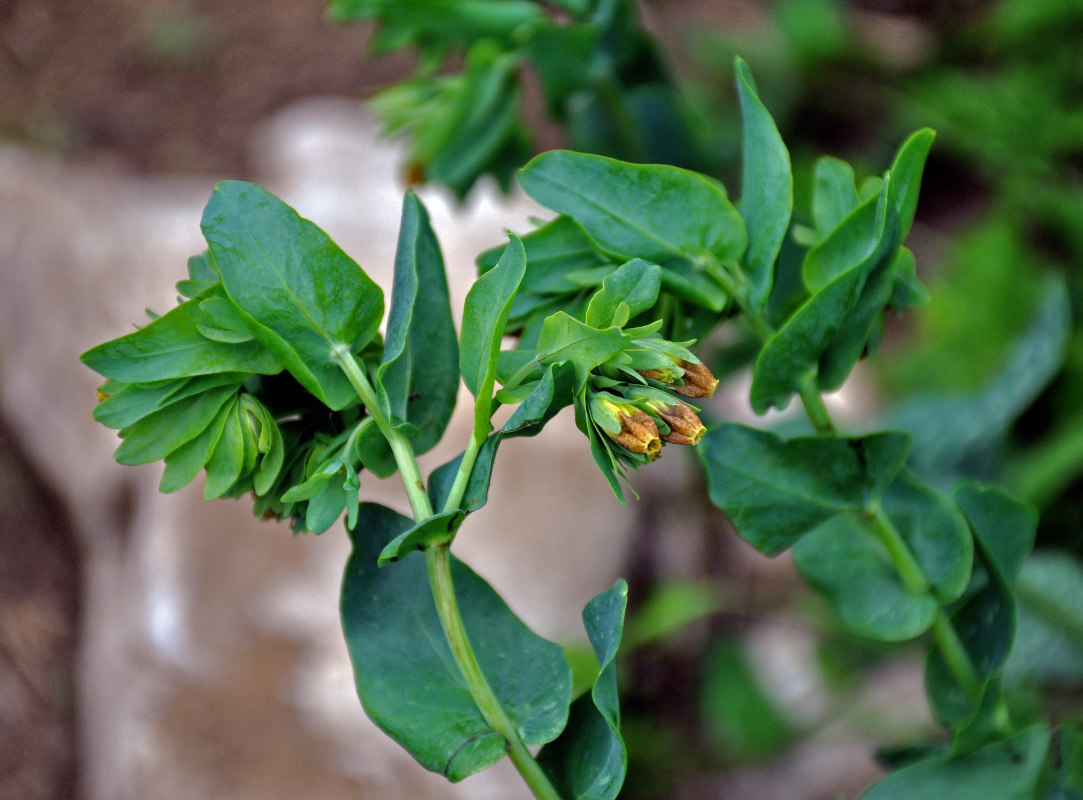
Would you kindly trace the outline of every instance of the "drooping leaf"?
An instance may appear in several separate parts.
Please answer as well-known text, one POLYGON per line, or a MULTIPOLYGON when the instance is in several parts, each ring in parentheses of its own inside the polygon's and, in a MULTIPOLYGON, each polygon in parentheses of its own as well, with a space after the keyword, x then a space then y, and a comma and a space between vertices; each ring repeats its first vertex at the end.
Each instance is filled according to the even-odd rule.
MULTIPOLYGON (((456 782, 493 764, 505 755, 505 740, 488 726, 467 690, 446 641, 427 580, 424 557, 418 552, 380 569, 376 559, 387 544, 412 526, 412 521, 382 506, 364 503, 350 535, 354 549, 348 561, 343 582, 341 609, 343 624, 360 700, 370 718, 426 767, 456 782)), ((560 647, 533 634, 513 615, 498 595, 469 568, 453 557, 452 574, 466 632, 487 681, 526 744, 535 746, 555 739, 566 723, 572 675, 560 647)))
POLYGON ((378 564, 382 566, 397 561, 410 552, 423 550, 435 544, 449 543, 466 515, 458 509, 453 509, 429 517, 417 523, 387 544, 379 555, 378 564))
POLYGON ((622 579, 612 588, 595 597, 585 608, 583 616, 588 635, 600 666, 600 672, 589 695, 585 695, 572 704, 568 725, 559 738, 539 753, 538 760, 561 796, 570 800, 614 800, 622 786, 627 766, 627 757, 620 731, 620 713, 617 691, 616 656, 621 639, 627 602, 627 585, 622 579))
POLYGON ((458 365, 459 355, 442 256, 425 208, 411 191, 404 198, 391 303, 383 359, 378 371, 377 384, 393 426, 399 428, 407 422, 421 432, 412 442, 416 454, 427 452, 442 436, 455 405, 459 379, 458 365))
POLYGON ((203 214, 202 229, 230 300, 251 320, 253 333, 287 368, 304 387, 332 408, 339 409, 356 399, 356 394, 333 357, 337 348, 358 352, 376 333, 383 314, 383 294, 377 285, 318 227, 259 186, 239 181, 225 181, 217 185, 203 214))
POLYGON ((861 438, 825 437, 799 437, 786 440, 773 433, 735 424, 724 424, 706 434, 697 449, 706 472, 711 501, 727 513, 740 535, 756 548, 772 556, 793 545, 803 534, 843 511, 860 509, 877 498, 902 468, 909 448, 909 437, 899 432, 884 432, 861 438))
POLYGON ((211 424, 222 407, 236 397, 237 388, 234 384, 212 388, 180 402, 174 403, 143 418, 132 426, 121 430, 122 442, 114 456, 118 463, 129 465, 154 462, 163 459, 175 450, 198 436, 211 424))
POLYGON ((697 173, 662 165, 636 165, 599 156, 563 151, 551 151, 536 157, 520 171, 520 183, 528 195, 541 204, 576 220, 602 249, 629 259, 637 257, 654 262, 674 255, 698 263, 709 256, 722 262, 741 258, 748 243, 744 223, 719 184, 697 173))
POLYGON ((170 379, 146 383, 135 383, 123 385, 96 405, 93 412, 94 419, 110 428, 119 429, 129 427, 150 414, 169 405, 218 386, 233 385, 239 388, 246 377, 244 373, 224 372, 184 379, 170 379))
POLYGON ((178 490, 192 481, 210 460, 233 408, 226 403, 207 427, 198 435, 181 446, 165 457, 165 467, 158 491, 169 493, 178 490))
POLYGON ((763 309, 772 288, 774 264, 789 226, 793 203, 793 182, 788 151, 769 113, 758 96, 753 78, 747 64, 738 57, 735 67, 743 124, 741 197, 738 206, 748 231, 748 246, 742 264, 750 280, 750 301, 753 307, 763 309))
POLYGON ((557 312, 546 319, 536 343, 537 358, 542 364, 570 363, 574 365, 581 380, 585 380, 586 374, 592 369, 610 359, 622 350, 629 341, 627 336, 617 327, 598 329, 583 323, 563 312, 557 312))

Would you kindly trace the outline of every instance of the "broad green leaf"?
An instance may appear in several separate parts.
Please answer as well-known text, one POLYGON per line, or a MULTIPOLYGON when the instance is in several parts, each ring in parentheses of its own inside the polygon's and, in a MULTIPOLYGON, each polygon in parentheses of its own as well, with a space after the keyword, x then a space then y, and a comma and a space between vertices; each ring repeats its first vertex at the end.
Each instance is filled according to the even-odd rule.
POLYGON ((971 574, 974 554, 973 539, 964 516, 949 498, 908 470, 904 470, 883 495, 883 507, 905 541, 942 603, 946 604, 958 599, 966 588, 971 574))
POLYGON ((222 372, 252 372, 272 375, 282 370, 282 363, 259 342, 250 341, 239 344, 208 339, 196 328, 202 317, 199 306, 202 301, 196 299, 187 301, 132 333, 94 347, 81 355, 82 362, 103 376, 128 383, 141 383, 222 372))
POLYGON ((357 397, 333 356, 336 349, 345 348, 357 353, 376 333, 383 314, 383 292, 317 225, 299 216, 293 209, 255 184, 227 180, 217 185, 204 211, 201 227, 229 298, 252 322, 254 335, 281 360, 303 386, 333 409, 343 408, 357 397))
POLYGON ((600 666, 600 672, 590 694, 580 698, 572 705, 567 727, 559 738, 539 753, 538 760, 563 798, 570 800, 614 800, 623 784, 627 766, 627 757, 623 740, 620 734, 620 716, 615 658, 621 641, 628 589, 622 579, 612 588, 600 594, 587 604, 583 616, 588 635, 600 666))
POLYGON ((738 57, 735 66, 743 123, 743 137, 741 195, 738 208, 747 228, 748 246, 743 259, 743 267, 750 280, 749 299, 753 307, 763 309, 772 289, 774 265, 789 226, 793 203, 793 182, 788 151, 770 114, 758 96, 753 78, 747 64, 738 57))
POLYGON ((242 315, 228 299, 220 295, 216 294, 200 301, 199 306, 203 319, 197 318, 197 328, 201 334, 210 339, 228 343, 241 343, 255 340, 253 335, 242 315))
POLYGON ((938 603, 931 594, 913 595, 904 586, 888 553, 875 538, 867 518, 850 513, 831 517, 797 541, 793 550, 794 563, 807 581, 825 596, 847 627, 864 636, 885 641, 907 641, 927 631, 938 614, 938 603))
MULTIPOLYGON (((505 755, 505 740, 488 726, 472 700, 446 642, 428 582, 424 557, 415 553, 381 569, 376 562, 386 544, 412 527, 412 521, 382 506, 366 503, 361 506, 357 524, 350 532, 353 548, 342 583, 341 614, 359 696, 369 717, 427 768, 455 782, 490 766, 505 755)), ((560 647, 533 634, 514 616, 501 599, 481 578, 452 556, 452 574, 465 628, 484 675, 526 744, 537 745, 553 740, 566 725, 572 675, 560 647)))
POLYGON ((719 183, 696 173, 669 166, 629 164, 600 156, 553 150, 536 157, 520 171, 520 183, 528 195, 540 204, 575 219, 602 249, 627 258, 639 257, 653 262, 675 255, 699 264, 710 257, 719 261, 737 260, 744 254, 747 238, 744 223, 719 183))
POLYGON ((407 421, 422 432, 412 442, 416 454, 427 452, 441 438, 454 408, 459 380, 458 364, 459 354, 450 307, 444 263, 425 208, 411 191, 404 198, 395 268, 395 275, 384 352, 377 379, 382 403, 395 428, 407 421))
POLYGON ((560 119, 564 116, 564 105, 569 96, 582 89, 595 61, 601 55, 597 44, 602 31, 598 25, 586 23, 558 23, 554 20, 544 19, 532 24, 524 48, 536 68, 551 118, 560 119))
POLYGON ((478 279, 470 290, 465 301, 459 360, 460 371, 467 389, 477 398, 490 398, 495 381, 496 363, 505 326, 512 302, 525 272, 525 252, 521 241, 513 236, 496 266, 478 279))
POLYGON ((199 435, 215 418, 222 406, 236 398, 237 388, 234 384, 210 389, 200 394, 168 406, 145 417, 131 427, 122 429, 120 433, 124 440, 118 448, 114 456, 118 463, 129 465, 154 462, 163 459, 178 448, 199 435))
MULTIPOLYGON (((730 299, 721 285, 711 274, 681 259, 669 259, 665 261, 661 276, 662 287, 669 292, 681 299, 714 312, 722 312, 726 307, 730 299)), ((717 317, 712 316, 712 322, 716 321, 717 317)))
MULTIPOLYGON (((522 237, 527 263, 521 289, 548 294, 554 294, 575 292, 581 288, 579 284, 568 279, 570 274, 600 266, 605 263, 581 227, 569 217, 561 215, 522 237)), ((507 245, 503 245, 486 251, 477 258, 479 273, 483 274, 495 266, 507 245)))
POLYGON ((544 364, 573 363, 582 382, 588 372, 618 354, 628 343, 628 338, 617 326, 600 330, 580 322, 564 312, 557 312, 546 319, 536 344, 537 359, 544 364))
POLYGON ((890 296, 891 280, 882 274, 893 264, 899 241, 899 222, 895 204, 894 182, 888 177, 877 200, 875 227, 875 247, 865 259, 838 275, 803 303, 764 346, 755 362, 750 400, 754 410, 762 414, 771 406, 783 408, 805 379, 814 375, 819 389, 836 388, 852 367, 861 351, 870 329, 870 316, 877 302, 886 303, 890 296))
POLYGON ((786 440, 773 433, 735 424, 724 424, 706 434, 697 449, 706 472, 711 501, 727 513, 741 537, 768 556, 780 553, 821 523, 845 510, 858 510, 875 500, 902 468, 909 448, 909 436, 896 432, 882 432, 862 438, 824 437, 800 437, 786 440))
POLYGON ((215 418, 199 435, 182 445, 165 457, 165 467, 158 491, 170 493, 178 490, 192 481, 209 461, 221 437, 226 422, 232 411, 232 405, 226 404, 219 411, 215 418))
POLYGON ((656 302, 661 286, 661 267, 634 258, 618 268, 604 278, 601 290, 595 293, 588 304, 585 321, 588 326, 595 328, 622 327, 632 318, 652 307, 656 302))
POLYGON ((1027 729, 1008 740, 988 745, 971 754, 959 758, 939 757, 920 762, 891 774, 862 796, 862 800, 965 800, 1033 800, 1049 748, 1049 729, 1042 724, 1027 729))
POLYGON ((413 551, 422 551, 433 545, 448 543, 453 539, 456 531, 467 515, 462 511, 455 508, 429 517, 414 525, 387 544, 378 556, 378 564, 382 566, 394 562, 413 551))

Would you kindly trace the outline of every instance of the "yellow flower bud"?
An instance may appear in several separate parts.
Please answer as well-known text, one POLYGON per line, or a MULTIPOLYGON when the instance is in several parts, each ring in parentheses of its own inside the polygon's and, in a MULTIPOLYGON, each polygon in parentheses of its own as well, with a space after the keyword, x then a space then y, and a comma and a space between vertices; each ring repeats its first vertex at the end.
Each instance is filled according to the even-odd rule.
POLYGON ((620 431, 615 434, 605 431, 610 438, 630 452, 639 455, 647 455, 652 461, 659 456, 662 444, 657 425, 652 417, 641 409, 615 404, 607 403, 620 425, 620 431))

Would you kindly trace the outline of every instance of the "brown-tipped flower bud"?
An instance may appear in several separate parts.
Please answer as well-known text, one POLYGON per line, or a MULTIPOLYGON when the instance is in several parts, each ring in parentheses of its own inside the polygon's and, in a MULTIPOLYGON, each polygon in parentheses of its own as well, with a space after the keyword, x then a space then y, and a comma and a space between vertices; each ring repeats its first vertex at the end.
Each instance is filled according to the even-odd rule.
POLYGON ((661 437, 666 443, 695 446, 707 431, 698 415, 688 406, 682 403, 658 406, 656 413, 671 428, 669 433, 661 437))
POLYGON ((645 370, 638 370, 639 374, 645 377, 659 382, 666 385, 671 385, 677 380, 677 376, 674 371, 667 369, 647 369, 645 370))
POLYGON ((682 384, 672 384, 672 390, 685 397, 702 398, 711 398, 719 382, 705 365, 698 362, 694 363, 682 359, 678 364, 684 371, 682 384))
POLYGON ((603 401, 607 412, 613 416, 620 425, 620 431, 614 434, 606 430, 606 434, 617 443, 633 454, 644 455, 653 460, 659 456, 662 444, 657 425, 652 417, 644 411, 626 404, 603 401))

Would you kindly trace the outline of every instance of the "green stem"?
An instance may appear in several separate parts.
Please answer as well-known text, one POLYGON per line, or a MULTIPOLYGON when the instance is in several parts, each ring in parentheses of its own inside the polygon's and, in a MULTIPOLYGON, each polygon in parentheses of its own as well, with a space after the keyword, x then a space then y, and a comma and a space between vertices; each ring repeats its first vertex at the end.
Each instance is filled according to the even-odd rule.
POLYGON ((874 532, 887 551, 908 593, 915 596, 926 594, 930 588, 928 580, 926 576, 892 521, 880 506, 865 510, 866 516, 872 524, 874 532))
POLYGON ((944 608, 940 608, 933 624, 933 637, 951 673, 970 700, 976 704, 982 700, 983 686, 963 645, 944 608))
MULTIPOLYGON (((433 546, 425 551, 427 571, 434 600, 449 647, 473 700, 488 725, 506 739, 509 756, 530 789, 539 800, 562 800, 522 741, 514 724, 493 692, 480 668, 465 631, 452 580, 449 544, 433 546)), ((355 357, 345 348, 338 348, 333 355, 376 424, 390 445, 405 486, 416 521, 432 516, 433 509, 424 485, 413 448, 408 439, 393 429, 378 404, 376 392, 355 357)), ((454 499, 454 508, 459 503, 479 448, 477 437, 472 436, 449 500, 454 499)))
POLYGON ((811 422, 818 433, 822 435, 836 435, 837 430, 831 418, 821 395, 816 387, 813 378, 806 378, 801 381, 799 388, 799 395, 811 422))
POLYGON ((446 511, 459 508, 480 449, 481 443, 476 436, 472 435, 465 450, 457 472, 442 511, 446 511))
POLYGON ((441 622, 455 661, 480 712, 488 725, 506 739, 509 756, 530 789, 539 800, 561 800, 559 795, 522 741, 514 724, 491 689, 470 646, 456 601, 450 567, 450 552, 447 544, 432 547, 425 551, 427 569, 441 622))

